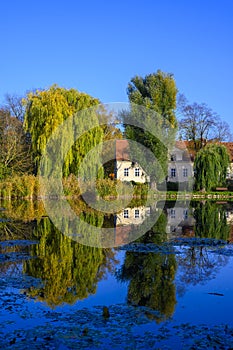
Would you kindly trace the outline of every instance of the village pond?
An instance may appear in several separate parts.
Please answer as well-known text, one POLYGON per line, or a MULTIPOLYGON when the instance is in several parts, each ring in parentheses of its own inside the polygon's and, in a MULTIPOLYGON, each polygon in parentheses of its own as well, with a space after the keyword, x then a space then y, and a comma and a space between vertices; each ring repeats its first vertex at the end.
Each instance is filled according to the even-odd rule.
MULTIPOLYGON (((114 226, 114 237, 115 247, 102 248, 84 245, 72 239, 59 231, 45 214, 42 203, 38 202, 2 202, 0 210, 0 301, 1 305, 0 318, 0 340, 1 348, 30 349, 46 348, 51 349, 204 349, 228 349, 233 347, 233 283, 232 279, 233 259, 233 203, 199 202, 191 203, 181 202, 154 203, 146 208, 142 205, 126 208, 114 216, 102 216, 96 212, 84 213, 80 210, 79 214, 82 220, 102 228, 114 226), (130 241, 133 232, 147 220, 149 226, 155 216, 156 220, 148 230, 134 241, 130 241)), ((74 206, 82 207, 77 202, 74 206)))

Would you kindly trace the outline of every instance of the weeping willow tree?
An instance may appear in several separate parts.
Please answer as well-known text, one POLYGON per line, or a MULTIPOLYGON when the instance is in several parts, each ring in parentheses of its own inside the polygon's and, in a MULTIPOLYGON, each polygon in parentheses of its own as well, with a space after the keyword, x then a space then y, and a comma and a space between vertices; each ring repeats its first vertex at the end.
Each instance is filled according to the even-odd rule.
POLYGON ((198 152, 194 162, 195 178, 195 186, 196 190, 208 191, 214 189, 218 186, 224 186, 226 183, 226 178, 227 170, 230 164, 230 159, 228 151, 225 146, 218 144, 210 144, 205 147, 198 152))
MULTIPOLYGON (((63 169, 63 175, 67 176, 71 173, 77 175, 79 167, 86 154, 102 140, 103 134, 102 128, 97 125, 93 125, 93 120, 95 112, 90 109, 90 112, 81 112, 99 105, 99 100, 85 93, 82 93, 74 89, 68 89, 62 88, 56 85, 52 85, 49 89, 41 91, 29 92, 24 102, 26 108, 24 122, 24 127, 26 131, 30 133, 31 137, 33 154, 37 173, 43 153, 54 131, 60 126, 64 124, 59 141, 54 143, 54 157, 59 156, 59 152, 63 149, 68 141, 73 145, 65 156, 61 153, 61 157, 64 157, 63 169), (75 117, 69 124, 64 123, 69 117, 73 116, 79 112, 83 114, 79 116, 78 121, 74 123, 75 117)), ((45 165, 52 168, 54 164, 45 165)))

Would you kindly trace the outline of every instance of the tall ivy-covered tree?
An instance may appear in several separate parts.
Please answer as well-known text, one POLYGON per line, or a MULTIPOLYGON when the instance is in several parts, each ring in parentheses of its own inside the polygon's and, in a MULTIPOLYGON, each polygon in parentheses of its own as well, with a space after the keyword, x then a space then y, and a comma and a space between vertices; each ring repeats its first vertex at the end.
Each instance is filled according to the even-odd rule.
MULTIPOLYGON (((176 129, 177 123, 175 114, 176 104, 176 98, 177 90, 175 81, 173 75, 159 70, 155 73, 149 74, 144 77, 138 76, 133 77, 128 86, 127 91, 132 110, 123 117, 125 126, 125 134, 127 138, 138 142, 151 151, 156 158, 160 166, 150 173, 151 179, 160 182, 164 180, 167 174, 168 156, 167 158, 168 150, 171 146, 176 134, 176 129)), ((141 160, 143 163, 143 156, 141 160)))
POLYGON ((226 183, 226 176, 228 167, 230 164, 230 159, 228 151, 224 145, 218 144, 209 144, 204 148, 200 150, 197 154, 194 162, 194 166, 195 186, 196 190, 200 190, 207 191, 211 190, 218 186, 224 186, 226 183))
POLYGON ((133 77, 128 85, 127 91, 130 102, 138 105, 142 105, 145 107, 153 110, 165 119, 166 119, 170 122, 172 126, 176 126, 176 117, 175 115, 177 90, 176 85, 174 78, 172 74, 163 72, 159 70, 155 73, 150 74, 143 77, 137 76, 133 77))
MULTIPOLYGON (((165 255, 151 252, 144 253, 146 252, 126 252, 124 264, 121 267, 117 272, 117 278, 122 281, 129 281, 127 297, 127 300, 129 304, 145 306, 158 311, 156 316, 152 314, 150 315, 159 323, 165 320, 173 315, 176 302, 176 297, 174 280, 177 267, 176 259, 174 254, 165 255)), ((166 230, 167 218, 163 212, 154 226, 136 241, 148 244, 152 243, 159 245, 166 241, 166 230)))
MULTIPOLYGON (((74 89, 68 89, 62 88, 56 85, 52 85, 49 89, 41 91, 30 92, 24 101, 26 108, 24 123, 25 130, 30 133, 32 142, 32 148, 35 160, 36 170, 38 171, 39 166, 42 155, 51 136, 57 127, 61 126, 64 121, 75 114, 85 110, 99 105, 99 100, 85 93, 82 93, 74 89)), ((87 153, 102 140, 103 134, 102 128, 98 126, 91 128, 91 120, 87 121, 91 114, 87 112, 82 115, 83 119, 79 119, 79 123, 75 125, 71 125, 71 130, 64 128, 59 146, 62 148, 68 140, 73 139, 73 145, 67 154, 63 166, 63 175, 66 176, 73 172, 77 176, 78 167, 87 153), (76 141, 75 136, 76 129, 82 130, 83 134, 76 141)))

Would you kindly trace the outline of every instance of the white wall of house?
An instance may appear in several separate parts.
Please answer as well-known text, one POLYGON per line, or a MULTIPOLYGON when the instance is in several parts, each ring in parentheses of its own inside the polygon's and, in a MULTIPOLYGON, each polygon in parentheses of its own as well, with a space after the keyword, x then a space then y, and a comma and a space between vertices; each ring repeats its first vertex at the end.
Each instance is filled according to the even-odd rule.
POLYGON ((226 178, 230 180, 233 180, 233 164, 232 162, 228 168, 227 174, 226 178))
POLYGON ((149 178, 141 167, 141 166, 136 163, 132 165, 132 162, 127 160, 117 160, 116 163, 116 169, 115 174, 116 172, 116 178, 122 181, 134 181, 140 183, 142 183, 149 182, 149 178))
POLYGON ((193 177, 194 176, 193 167, 193 163, 191 162, 187 162, 183 161, 179 162, 171 161, 168 165, 168 176, 167 181, 172 182, 186 182, 190 181, 193 177))
POLYGON ((183 156, 184 150, 182 150, 176 147, 174 147, 170 155, 170 160, 173 161, 181 161, 183 160, 183 156))
POLYGON ((186 161, 184 157, 184 152, 187 152, 187 150, 183 150, 176 147, 174 147, 174 148, 169 156, 168 171, 168 176, 167 181, 172 182, 186 182, 190 181, 193 177, 194 176, 193 167, 193 163, 191 160, 187 159, 187 154, 186 157, 186 161))
MULTIPOLYGON (((187 158, 187 153, 185 160, 184 154, 188 150, 184 150, 174 147, 173 151, 169 154, 168 170, 168 174, 167 181, 176 183, 189 182, 194 180, 193 162, 187 158)), ((122 181, 134 181, 140 183, 150 182, 150 178, 146 174, 139 164, 136 163, 132 165, 132 162, 128 160, 116 160, 116 168, 115 170, 116 178, 122 181)), ((227 179, 233 180, 233 164, 232 162, 229 168, 227 175, 227 179)))

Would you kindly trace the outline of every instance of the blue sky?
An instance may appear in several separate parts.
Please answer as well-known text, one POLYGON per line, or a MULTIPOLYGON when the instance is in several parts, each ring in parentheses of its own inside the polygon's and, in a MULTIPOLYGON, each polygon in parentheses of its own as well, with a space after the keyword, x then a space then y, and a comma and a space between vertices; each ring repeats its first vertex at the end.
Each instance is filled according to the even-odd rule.
POLYGON ((225 120, 230 124, 233 132, 232 110, 233 54, 233 0, 197 0, 193 1, 181 0, 147 0, 143 1, 131 0, 105 1, 101 0, 68 0, 64 1, 46 0, 35 1, 23 0, 5 0, 0 3, 1 20, 0 25, 1 46, 0 63, 0 102, 4 101, 4 93, 13 93, 22 94, 31 89, 48 87, 54 83, 68 88, 73 87, 99 98, 103 102, 127 102, 126 87, 131 78, 136 75, 144 75, 161 70, 174 74, 178 89, 192 102, 205 102, 225 120))

